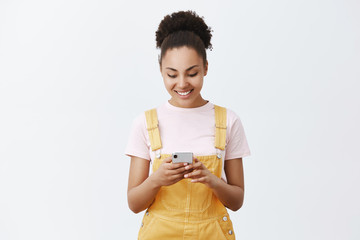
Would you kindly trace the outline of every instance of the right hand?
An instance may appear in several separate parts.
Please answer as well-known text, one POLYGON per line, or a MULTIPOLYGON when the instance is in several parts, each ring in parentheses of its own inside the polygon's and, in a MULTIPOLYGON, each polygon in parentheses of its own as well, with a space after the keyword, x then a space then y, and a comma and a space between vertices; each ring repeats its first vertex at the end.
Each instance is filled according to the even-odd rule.
POLYGON ((184 168, 189 164, 185 163, 172 163, 172 157, 167 157, 169 158, 165 158, 159 167, 152 175, 152 177, 157 186, 161 187, 162 186, 168 186, 173 184, 185 178, 183 176, 191 171, 184 168))

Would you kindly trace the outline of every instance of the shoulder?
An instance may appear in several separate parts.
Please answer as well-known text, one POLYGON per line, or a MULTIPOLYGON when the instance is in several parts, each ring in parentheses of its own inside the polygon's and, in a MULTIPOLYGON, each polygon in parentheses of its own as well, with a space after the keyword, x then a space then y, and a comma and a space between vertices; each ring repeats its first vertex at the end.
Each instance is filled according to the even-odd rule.
POLYGON ((239 115, 235 113, 232 109, 222 106, 214 104, 214 108, 216 106, 226 109, 226 113, 227 123, 228 127, 230 127, 235 124, 237 123, 241 123, 241 121, 239 115))
POLYGON ((161 115, 165 112, 166 112, 165 104, 162 104, 162 105, 151 108, 148 108, 138 115, 137 115, 133 121, 133 126, 140 128, 139 127, 146 129, 147 127, 147 118, 150 118, 154 116, 158 117, 160 112, 160 116, 161 115))
POLYGON ((137 131, 146 129, 146 122, 145 111, 139 114, 133 119, 132 124, 132 131, 137 131))
POLYGON ((145 119, 146 121, 145 115, 145 111, 137 115, 133 121, 133 124, 140 125, 144 124, 146 122, 145 119))
POLYGON ((239 115, 232 110, 227 108, 227 121, 229 125, 232 125, 237 123, 238 122, 242 123, 241 122, 239 115))

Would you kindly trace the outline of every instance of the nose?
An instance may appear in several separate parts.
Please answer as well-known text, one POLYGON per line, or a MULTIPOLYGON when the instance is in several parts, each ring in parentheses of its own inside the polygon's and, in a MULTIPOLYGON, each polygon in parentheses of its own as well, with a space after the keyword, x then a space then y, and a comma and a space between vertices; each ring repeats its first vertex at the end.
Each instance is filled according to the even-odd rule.
POLYGON ((183 76, 180 76, 177 84, 179 88, 185 88, 188 84, 186 76, 182 75, 183 76))

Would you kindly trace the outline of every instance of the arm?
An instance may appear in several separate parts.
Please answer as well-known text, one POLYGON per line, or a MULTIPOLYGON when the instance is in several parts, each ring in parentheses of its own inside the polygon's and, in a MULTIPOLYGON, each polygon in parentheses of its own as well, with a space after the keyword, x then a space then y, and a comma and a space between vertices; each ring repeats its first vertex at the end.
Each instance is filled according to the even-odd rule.
MULTIPOLYGON (((201 162, 196 159, 193 165, 194 171, 191 173, 185 175, 185 178, 192 178, 192 182, 200 182, 206 185, 213 190, 214 193, 223 204, 228 208, 234 211, 240 209, 243 203, 244 195, 244 180, 242 158, 223 161, 225 162, 225 171, 227 179, 227 183, 222 180, 210 172, 201 162)), ((191 165, 186 168, 191 168, 191 165)))
POLYGON ((129 173, 128 189, 127 193, 128 199, 128 203, 129 207, 133 212, 138 213, 146 209, 150 206, 154 199, 161 186, 167 186, 173 184, 182 179, 185 173, 188 173, 185 169, 185 165, 180 163, 175 164, 171 163, 171 157, 164 159, 163 163, 160 165, 159 169, 149 176, 150 161, 139 157, 132 156, 131 161, 129 173))
POLYGON ((127 194, 128 198, 128 203, 129 207, 133 212, 137 213, 142 211, 148 207, 152 202, 155 196, 159 189, 152 181, 148 178, 149 174, 150 161, 145 159, 132 156, 131 161, 129 173, 128 188, 127 194))

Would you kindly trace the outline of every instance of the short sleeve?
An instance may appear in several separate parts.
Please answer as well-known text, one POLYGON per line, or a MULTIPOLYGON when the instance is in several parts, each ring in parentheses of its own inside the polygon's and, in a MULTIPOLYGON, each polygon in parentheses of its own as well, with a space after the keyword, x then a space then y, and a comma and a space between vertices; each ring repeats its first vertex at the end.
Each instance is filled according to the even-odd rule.
POLYGON ((139 116, 133 121, 128 141, 127 146, 125 150, 125 154, 129 156, 134 156, 149 160, 150 160, 149 147, 146 126, 145 114, 143 114, 139 116))
POLYGON ((225 155, 225 160, 233 159, 238 158, 242 158, 251 155, 247 140, 244 129, 242 123, 240 119, 235 113, 230 110, 227 110, 228 114, 227 115, 227 123, 228 121, 227 131, 225 155))

